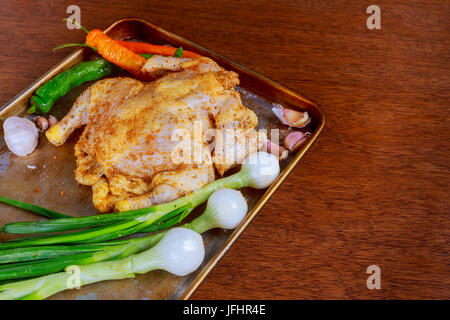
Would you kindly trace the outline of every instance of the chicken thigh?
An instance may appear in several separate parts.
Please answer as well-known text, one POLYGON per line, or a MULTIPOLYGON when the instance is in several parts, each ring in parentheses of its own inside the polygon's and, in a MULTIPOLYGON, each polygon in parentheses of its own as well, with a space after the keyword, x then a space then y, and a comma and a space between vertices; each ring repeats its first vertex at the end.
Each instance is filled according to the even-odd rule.
POLYGON ((242 105, 239 94, 232 88, 239 83, 237 74, 223 69, 210 59, 204 57, 192 59, 152 56, 142 70, 157 79, 151 82, 143 82, 125 77, 100 80, 84 91, 75 102, 70 111, 63 119, 46 132, 47 139, 55 146, 62 145, 76 128, 85 125, 84 130, 75 146, 76 165, 75 178, 80 184, 92 186, 94 207, 101 212, 132 210, 170 201, 200 188, 215 179, 215 171, 222 175, 230 168, 239 163, 251 152, 258 151, 266 136, 254 130, 258 120, 254 112, 242 105), (210 134, 204 133, 215 129, 219 129, 210 134), (210 143, 213 136, 214 144, 210 143))

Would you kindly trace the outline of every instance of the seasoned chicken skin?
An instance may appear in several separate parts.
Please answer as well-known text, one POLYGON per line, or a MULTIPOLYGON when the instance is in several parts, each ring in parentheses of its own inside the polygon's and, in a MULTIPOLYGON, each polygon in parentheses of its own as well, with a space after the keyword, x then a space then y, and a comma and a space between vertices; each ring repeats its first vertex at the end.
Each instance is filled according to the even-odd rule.
POLYGON ((212 60, 204 57, 192 59, 152 56, 142 70, 157 79, 146 83, 130 78, 114 78, 98 81, 82 93, 64 118, 46 132, 47 139, 56 146, 62 145, 76 128, 85 125, 84 130, 75 146, 76 163, 75 180, 81 184, 92 186, 94 206, 101 212, 130 210, 170 201, 200 188, 215 179, 215 168, 221 176, 230 168, 244 159, 248 153, 259 150, 265 137, 254 130, 258 120, 254 112, 242 105, 239 94, 232 88, 240 82, 236 73, 222 69, 212 60), (204 133, 212 129, 219 129, 225 132, 226 139, 216 132, 209 136, 204 133), (209 143, 214 135, 214 147, 209 143))

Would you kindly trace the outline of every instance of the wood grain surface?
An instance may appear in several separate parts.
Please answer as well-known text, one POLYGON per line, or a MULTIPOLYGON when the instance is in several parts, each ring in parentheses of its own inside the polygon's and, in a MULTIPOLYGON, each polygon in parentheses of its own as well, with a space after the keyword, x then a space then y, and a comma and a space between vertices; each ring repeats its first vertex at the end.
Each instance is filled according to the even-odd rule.
POLYGON ((105 28, 119 18, 134 16, 143 18, 253 69, 307 96, 323 107, 327 118, 325 130, 291 175, 194 294, 192 299, 309 299, 450 298, 450 201, 449 197, 450 81, 450 1, 330 1, 319 0, 289 1, 228 1, 156 1, 150 0, 120 1, 115 0, 35 1, 5 1, 0 3, 0 104, 4 104, 65 56, 67 51, 52 53, 50 49, 62 43, 83 41, 83 32, 65 28, 66 7, 72 4, 81 6, 81 23, 89 28, 105 28), (368 30, 366 8, 375 3, 381 8, 381 30, 368 30), (381 290, 368 290, 366 268, 373 263, 381 268, 381 290))

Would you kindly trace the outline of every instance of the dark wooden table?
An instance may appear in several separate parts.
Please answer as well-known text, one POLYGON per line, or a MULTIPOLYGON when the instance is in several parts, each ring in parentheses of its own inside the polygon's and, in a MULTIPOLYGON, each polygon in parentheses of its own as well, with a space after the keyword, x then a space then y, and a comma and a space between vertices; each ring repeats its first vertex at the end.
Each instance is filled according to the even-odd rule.
MULTIPOLYGON (((249 67, 313 99, 326 111, 327 123, 324 132, 283 185, 195 293, 193 299, 253 299, 450 298, 450 202, 449 198, 450 80, 450 1, 375 1, 381 11, 381 30, 368 30, 366 9, 373 1, 271 1, 120 1, 78 0, 73 3, 81 6, 81 23, 88 27, 105 28, 120 17, 139 16, 249 67), (366 286, 366 267, 377 264, 381 269, 381 290, 369 290, 366 286)), ((69 1, 5 1, 0 4, 0 105, 5 103, 66 55, 67 51, 52 53, 50 49, 62 43, 83 41, 83 32, 68 30, 63 22, 69 1)))

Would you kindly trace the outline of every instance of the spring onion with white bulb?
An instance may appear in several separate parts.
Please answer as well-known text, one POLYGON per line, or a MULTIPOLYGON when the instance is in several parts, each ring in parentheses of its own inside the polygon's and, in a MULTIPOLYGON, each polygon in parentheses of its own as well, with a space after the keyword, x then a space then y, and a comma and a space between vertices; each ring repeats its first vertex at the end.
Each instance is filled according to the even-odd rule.
POLYGON ((125 212, 99 215, 80 218, 57 219, 43 222, 25 222, 4 225, 3 230, 8 233, 32 233, 66 231, 90 227, 96 228, 35 239, 27 239, 0 244, 0 249, 69 243, 88 243, 111 240, 135 233, 140 232, 165 216, 176 213, 185 215, 199 205, 206 201, 213 192, 222 188, 238 189, 244 187, 249 187, 260 189, 268 187, 278 175, 280 170, 278 161, 275 156, 265 152, 258 152, 252 154, 245 159, 240 171, 230 176, 212 182, 201 189, 169 203, 157 205, 147 208, 125 212))
POLYGON ((202 233, 211 229, 217 228, 230 229, 234 229, 242 220, 246 214, 248 209, 247 203, 242 195, 240 191, 227 188, 216 190, 208 200, 205 212, 199 217, 195 219, 184 227, 188 227, 199 233, 202 233))
POLYGON ((5 300, 9 299, 36 300, 44 299, 61 291, 75 287, 107 280, 132 278, 137 274, 145 273, 158 269, 165 270, 173 274, 180 276, 186 275, 194 271, 199 267, 203 260, 205 253, 202 237, 197 233, 186 228, 174 228, 167 232, 167 233, 156 246, 143 252, 118 260, 98 262, 93 264, 77 266, 79 271, 75 274, 79 276, 79 283, 70 280, 77 278, 71 272, 61 272, 33 279, 0 285, 0 299, 5 300))
MULTIPOLYGON (((48 246, 0 250, 0 280, 7 280, 38 276, 60 271, 72 264, 83 265, 107 260, 123 258, 154 246, 167 232, 163 232, 139 238, 86 245, 64 246, 48 246)), ((225 188, 215 191, 208 200, 204 213, 189 223, 181 225, 198 233, 202 233, 214 228, 233 229, 241 222, 247 212, 247 204, 240 191, 225 188)), ((178 220, 172 220, 170 227, 178 222, 178 220)))

